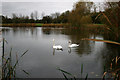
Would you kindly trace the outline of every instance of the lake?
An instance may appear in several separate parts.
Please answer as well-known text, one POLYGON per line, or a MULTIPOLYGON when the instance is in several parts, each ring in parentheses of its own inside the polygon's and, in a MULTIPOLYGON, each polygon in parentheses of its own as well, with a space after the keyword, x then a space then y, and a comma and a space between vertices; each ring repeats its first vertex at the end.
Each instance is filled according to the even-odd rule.
POLYGON ((22 28, 16 27, 18 28, 3 27, 2 30, 3 31, 2 35, 6 40, 8 43, 9 44, 5 44, 5 53, 7 56, 10 52, 11 47, 12 49, 12 64, 14 64, 16 60, 16 56, 18 58, 20 58, 19 64, 17 66, 16 71, 16 76, 19 78, 26 78, 24 77, 31 78, 63 78, 63 77, 62 73, 56 68, 58 67, 74 75, 79 78, 82 77, 85 78, 86 74, 88 74, 88 77, 91 78, 101 78, 104 72, 104 66, 106 66, 106 70, 109 66, 112 58, 118 54, 118 49, 116 46, 116 45, 104 43, 102 42, 98 42, 83 40, 80 39, 85 38, 96 39, 100 39, 104 40, 106 36, 100 33, 97 33, 83 30, 79 29, 58 28, 45 28, 39 27, 31 28, 33 27, 22 28), (52 47, 53 45, 53 39, 55 39, 55 43, 56 45, 58 44, 62 45, 63 49, 63 51, 56 50, 54 51, 52 47), (74 43, 78 43, 81 45, 78 47, 69 49, 68 46, 68 41, 71 40, 73 44, 74 43), (20 57, 27 49, 28 51, 21 59, 20 57), (83 73, 81 77, 81 67, 81 66, 83 63, 83 73), (22 70, 28 71, 27 72, 31 75, 26 75, 22 70))

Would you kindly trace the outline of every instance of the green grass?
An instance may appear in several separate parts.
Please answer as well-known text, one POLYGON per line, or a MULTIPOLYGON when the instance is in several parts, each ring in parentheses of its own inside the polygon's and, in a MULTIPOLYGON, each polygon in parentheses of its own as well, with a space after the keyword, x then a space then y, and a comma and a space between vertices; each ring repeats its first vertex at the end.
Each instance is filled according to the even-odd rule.
POLYGON ((35 26, 43 26, 43 24, 37 23, 36 22, 35 26))

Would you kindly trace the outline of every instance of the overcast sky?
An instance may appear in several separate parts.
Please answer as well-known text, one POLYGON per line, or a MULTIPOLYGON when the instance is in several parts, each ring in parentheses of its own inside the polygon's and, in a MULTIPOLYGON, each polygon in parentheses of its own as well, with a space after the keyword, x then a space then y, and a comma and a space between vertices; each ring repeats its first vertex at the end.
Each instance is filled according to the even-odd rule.
MULTIPOLYGON (((74 3, 78 2, 80 0, 2 0, 2 6, 0 3, 0 14, 1 12, 1 7, 2 9, 2 14, 6 16, 6 15, 10 17, 12 16, 12 12, 13 13, 20 15, 18 14, 27 15, 29 16, 32 12, 37 11, 38 11, 39 18, 41 18, 41 14, 44 13, 46 14, 44 15, 49 15, 56 12, 62 13, 68 10, 72 10, 74 3)), ((105 0, 90 0, 91 1, 98 2, 102 2, 105 0)), ((87 0, 85 0, 87 1, 89 0, 87 0)))
MULTIPOLYGON (((76 2, 80 0, 78 0, 2 0, 2 2, 76 2)), ((100 2, 105 0, 84 0, 87 1, 91 1, 100 2)))
MULTIPOLYGON (((0 0, 0 1, 5 2, 76 2, 81 0, 0 0)), ((88 1, 101 2, 105 1, 116 2, 120 1, 120 0, 85 0, 83 1, 88 1)))
POLYGON ((12 13, 14 13, 18 15, 22 14, 23 15, 28 15, 28 16, 33 12, 37 11, 39 16, 39 18, 41 18, 41 14, 44 13, 45 15, 49 15, 56 12, 62 13, 68 10, 72 10, 73 6, 73 3, 71 2, 3 2, 2 5, 2 14, 5 15, 9 16, 10 18, 12 15, 12 13))

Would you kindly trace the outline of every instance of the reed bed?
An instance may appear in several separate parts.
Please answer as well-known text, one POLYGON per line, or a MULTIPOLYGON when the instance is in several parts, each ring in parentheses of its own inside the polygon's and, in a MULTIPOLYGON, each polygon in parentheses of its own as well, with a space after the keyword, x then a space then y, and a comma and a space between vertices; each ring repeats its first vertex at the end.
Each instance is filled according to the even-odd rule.
MULTIPOLYGON (((18 59, 17 54, 16 52, 16 60, 14 64, 12 62, 12 48, 10 49, 9 56, 5 56, 5 52, 4 54, 5 50, 5 43, 7 43, 7 42, 3 37, 3 43, 2 48, 3 46, 2 59, 2 79, 4 80, 5 79, 9 80, 10 79, 15 79, 16 77, 16 71, 17 65, 22 57, 29 51, 27 50, 24 52, 22 54, 18 59)), ((22 70, 25 74, 29 75, 29 73, 27 71, 23 70, 22 70)))
POLYGON ((88 80, 88 73, 87 73, 85 78, 82 77, 84 71, 84 68, 82 63, 81 66, 81 73, 80 77, 82 78, 79 78, 81 79, 76 78, 76 76, 62 69, 58 67, 57 70, 60 70, 58 71, 62 72, 63 75, 66 80, 82 80, 80 79, 85 80, 88 80), (65 75, 71 76, 71 78, 69 78, 65 75))
MULTIPOLYGON (((110 79, 115 80, 119 80, 120 78, 120 66, 119 68, 120 64, 120 57, 117 56, 111 60, 111 63, 109 68, 107 71, 104 67, 104 71, 103 74, 101 78, 101 80, 107 80, 105 79, 110 80, 112 80, 110 79), (106 78, 107 73, 108 74, 112 75, 111 76, 107 76, 106 78)), ((84 71, 83 70, 84 66, 83 68, 83 64, 81 64, 81 74, 80 78, 76 78, 76 76, 71 73, 68 72, 60 68, 57 68, 58 71, 59 69, 60 73, 61 71, 63 75, 66 80, 82 80, 80 79, 85 80, 89 80, 88 75, 90 74, 86 74, 86 77, 83 78, 82 75, 84 71), (66 75, 70 76, 72 76, 68 78, 66 75)))
MULTIPOLYGON (((114 57, 116 58, 111 59, 111 62, 108 70, 105 69, 103 75, 102 79, 105 80, 105 76, 108 74, 112 75, 110 77, 108 77, 112 79, 113 78, 115 80, 119 80, 120 78, 120 57, 118 56, 114 57)), ((106 40, 94 39, 83 38, 82 40, 95 41, 104 42, 105 43, 114 44, 120 46, 120 43, 113 41, 106 40)))
POLYGON ((111 74, 110 78, 114 78, 114 80, 119 80, 120 78, 120 57, 117 56, 111 60, 111 62, 109 70, 106 70, 104 73, 102 78, 104 79, 107 74, 111 74))

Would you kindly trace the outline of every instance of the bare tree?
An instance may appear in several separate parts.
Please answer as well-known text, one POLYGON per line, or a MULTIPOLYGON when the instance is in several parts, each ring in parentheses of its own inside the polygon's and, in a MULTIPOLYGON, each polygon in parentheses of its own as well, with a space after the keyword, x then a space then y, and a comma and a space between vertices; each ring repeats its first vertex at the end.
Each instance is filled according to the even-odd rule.
POLYGON ((42 19, 45 15, 45 13, 43 11, 41 14, 42 19))
POLYGON ((34 19, 33 11, 30 15, 31 19, 34 19))
POLYGON ((34 15, 35 20, 39 19, 38 18, 38 12, 36 11, 35 10, 34 15))
POLYGON ((12 19, 13 17, 14 19, 18 17, 17 16, 14 12, 12 15, 12 19))
POLYGON ((61 14, 57 12, 52 14, 51 15, 51 16, 54 20, 54 18, 58 18, 60 15, 61 14))

